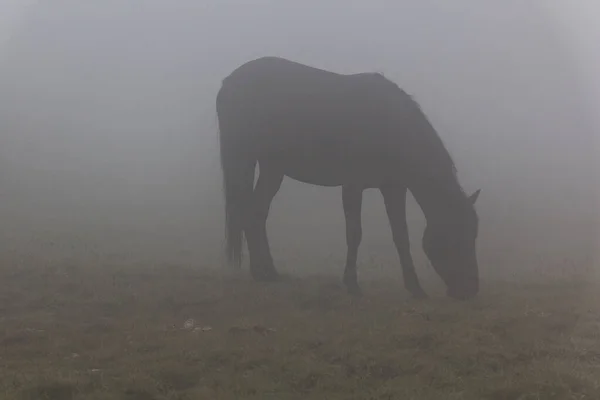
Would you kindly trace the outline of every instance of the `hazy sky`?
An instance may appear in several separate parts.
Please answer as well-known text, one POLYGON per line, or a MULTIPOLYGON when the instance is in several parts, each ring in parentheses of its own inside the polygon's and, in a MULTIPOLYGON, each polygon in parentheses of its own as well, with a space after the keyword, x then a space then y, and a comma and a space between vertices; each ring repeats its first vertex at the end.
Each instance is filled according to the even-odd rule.
POLYGON ((415 2, 372 1, 327 1, 296 3, 273 1, 194 0, 74 1, 0 0, 0 155, 5 166, 1 177, 9 182, 39 177, 42 185, 52 175, 54 185, 68 176, 70 182, 146 193, 214 185, 214 193, 220 191, 214 99, 222 78, 241 63, 264 55, 278 55, 323 68, 345 73, 379 71, 416 96, 453 154, 467 191, 480 187, 500 204, 517 204, 537 195, 577 207, 590 201, 586 187, 597 172, 590 168, 598 152, 596 108, 600 101, 600 57, 595 47, 600 29, 594 21, 600 8, 594 1, 510 1, 496 2, 431 0, 415 2))
POLYGON ((14 33, 20 29, 26 18, 27 13, 30 7, 34 4, 34 0, 0 0, 0 51, 4 50, 5 47, 14 33))

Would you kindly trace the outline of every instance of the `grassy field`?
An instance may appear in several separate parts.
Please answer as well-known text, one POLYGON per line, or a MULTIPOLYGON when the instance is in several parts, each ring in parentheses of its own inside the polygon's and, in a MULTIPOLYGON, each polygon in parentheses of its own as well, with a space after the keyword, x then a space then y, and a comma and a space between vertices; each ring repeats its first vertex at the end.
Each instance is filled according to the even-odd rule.
POLYGON ((466 303, 449 301, 439 293, 433 293, 430 300, 418 302, 409 299, 398 280, 363 277, 365 296, 359 300, 350 299, 339 284, 339 276, 308 275, 291 277, 276 285, 253 284, 244 274, 235 276, 183 267, 118 267, 88 268, 66 264, 44 268, 3 266, 0 278, 0 396, 1 400, 118 399, 144 400, 225 399, 483 399, 495 400, 532 399, 600 399, 600 295, 594 282, 486 283, 478 300, 466 303))

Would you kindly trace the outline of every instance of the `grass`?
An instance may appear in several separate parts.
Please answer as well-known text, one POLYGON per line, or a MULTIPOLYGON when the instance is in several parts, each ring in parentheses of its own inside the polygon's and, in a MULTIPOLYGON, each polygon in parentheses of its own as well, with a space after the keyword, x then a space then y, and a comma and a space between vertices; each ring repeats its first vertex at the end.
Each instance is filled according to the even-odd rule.
POLYGON ((600 297, 594 282, 531 284, 487 284, 478 300, 466 303, 454 302, 434 293, 430 300, 418 302, 409 299, 398 280, 364 278, 365 297, 357 301, 347 297, 336 276, 295 276, 275 285, 256 284, 243 275, 233 276, 183 267, 116 267, 90 268, 68 266, 47 268, 3 267, 0 274, 0 398, 4 400, 114 399, 133 400, 234 399, 396 399, 559 400, 600 398, 600 297))

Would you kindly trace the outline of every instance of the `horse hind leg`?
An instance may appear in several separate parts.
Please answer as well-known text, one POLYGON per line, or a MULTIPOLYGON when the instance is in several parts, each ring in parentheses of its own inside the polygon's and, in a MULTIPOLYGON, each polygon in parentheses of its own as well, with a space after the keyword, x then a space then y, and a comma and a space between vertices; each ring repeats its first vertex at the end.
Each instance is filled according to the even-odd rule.
POLYGON ((274 266, 273 259, 270 251, 266 227, 267 220, 271 203, 279 189, 283 180, 283 174, 276 170, 260 165, 259 176, 251 198, 251 202, 248 212, 247 226, 245 231, 249 254, 250 262, 250 271, 253 278, 258 281, 273 281, 278 279, 278 274, 274 266))
POLYGON ((358 283, 357 272, 357 258, 359 246, 362 238, 361 213, 362 203, 362 195, 363 189, 358 187, 348 186, 342 186, 342 199, 345 218, 346 230, 347 254, 345 267, 343 281, 348 291, 351 295, 360 296, 362 292, 358 283))

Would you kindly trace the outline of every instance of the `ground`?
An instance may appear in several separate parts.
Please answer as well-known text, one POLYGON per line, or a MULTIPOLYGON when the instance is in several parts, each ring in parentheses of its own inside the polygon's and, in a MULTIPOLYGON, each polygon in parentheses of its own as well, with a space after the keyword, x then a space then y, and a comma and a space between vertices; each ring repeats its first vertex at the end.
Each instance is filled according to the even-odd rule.
POLYGON ((89 268, 67 264, 44 268, 3 266, 0 278, 0 398, 4 400, 49 399, 154 399, 485 399, 494 400, 531 399, 600 399, 600 297, 594 283, 578 280, 531 283, 485 283, 480 298, 469 302, 449 301, 439 291, 425 301, 410 300, 397 279, 363 278, 365 295, 357 301, 347 296, 335 275, 295 275, 276 285, 252 283, 245 270, 239 274, 205 271, 191 267, 117 267, 89 268))

